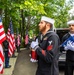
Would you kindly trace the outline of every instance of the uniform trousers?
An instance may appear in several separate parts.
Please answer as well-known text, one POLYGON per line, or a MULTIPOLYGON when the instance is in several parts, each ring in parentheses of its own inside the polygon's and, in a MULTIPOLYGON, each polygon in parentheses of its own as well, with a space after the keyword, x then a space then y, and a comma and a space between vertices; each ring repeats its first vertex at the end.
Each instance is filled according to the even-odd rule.
POLYGON ((8 67, 9 65, 9 60, 8 51, 5 51, 5 67, 8 67))
POLYGON ((36 75, 51 75, 48 71, 44 71, 42 72, 39 70, 37 70, 36 73, 36 75))
POLYGON ((74 61, 67 59, 66 58, 65 69, 65 75, 73 75, 73 67, 74 61))

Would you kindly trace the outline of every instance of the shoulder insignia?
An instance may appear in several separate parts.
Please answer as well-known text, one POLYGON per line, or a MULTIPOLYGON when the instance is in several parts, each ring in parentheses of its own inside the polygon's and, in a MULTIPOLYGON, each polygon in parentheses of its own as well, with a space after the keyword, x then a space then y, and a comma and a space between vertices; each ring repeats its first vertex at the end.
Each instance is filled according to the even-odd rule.
POLYGON ((50 46, 52 43, 52 41, 48 41, 49 43, 50 46))
POLYGON ((47 40, 47 37, 46 37, 42 40, 47 40))

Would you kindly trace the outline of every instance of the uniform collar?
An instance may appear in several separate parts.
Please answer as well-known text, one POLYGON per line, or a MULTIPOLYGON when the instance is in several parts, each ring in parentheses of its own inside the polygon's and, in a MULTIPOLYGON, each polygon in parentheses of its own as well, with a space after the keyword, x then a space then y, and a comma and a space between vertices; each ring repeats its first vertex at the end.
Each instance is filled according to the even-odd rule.
POLYGON ((41 36, 42 38, 48 34, 52 32, 53 32, 55 31, 48 30, 45 35, 41 34, 41 36))
POLYGON ((53 32, 55 31, 48 30, 46 34, 53 32))

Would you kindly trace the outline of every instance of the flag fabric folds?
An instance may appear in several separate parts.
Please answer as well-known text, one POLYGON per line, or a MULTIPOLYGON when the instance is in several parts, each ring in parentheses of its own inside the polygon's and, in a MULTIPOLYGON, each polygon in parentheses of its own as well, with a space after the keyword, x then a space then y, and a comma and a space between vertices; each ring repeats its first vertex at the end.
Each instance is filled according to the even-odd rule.
POLYGON ((25 41, 26 46, 28 43, 29 38, 28 34, 28 30, 26 30, 25 41))
POLYGON ((17 38, 17 46, 20 46, 21 42, 20 41, 20 35, 18 35, 17 38))
POLYGON ((21 41, 20 37, 21 38, 17 27, 16 31, 17 29, 16 34, 17 32, 16 36, 17 34, 17 46, 20 46, 21 42, 21 41))
POLYGON ((74 43, 74 36, 71 36, 60 45, 63 47, 67 45, 67 43, 71 42, 74 43))
POLYGON ((9 43, 9 49, 8 47, 9 51, 8 55, 11 56, 12 56, 13 53, 16 48, 15 43, 15 41, 13 29, 12 21, 10 19, 10 22, 7 34, 7 39, 9 43))
POLYGON ((4 57, 2 45, 2 42, 6 40, 6 38, 5 34, 4 29, 1 18, 0 19, 0 74, 3 74, 3 69, 4 57))
POLYGON ((6 41, 6 37, 5 34, 4 29, 1 18, 0 19, 0 43, 2 43, 5 39, 6 41))

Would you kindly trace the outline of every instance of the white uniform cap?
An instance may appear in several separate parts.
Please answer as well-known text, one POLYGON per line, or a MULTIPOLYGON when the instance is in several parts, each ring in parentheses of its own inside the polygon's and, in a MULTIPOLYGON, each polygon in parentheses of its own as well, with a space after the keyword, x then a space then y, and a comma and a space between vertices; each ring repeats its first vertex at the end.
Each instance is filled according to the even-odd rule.
POLYGON ((46 17, 46 16, 42 16, 41 21, 43 20, 52 24, 53 26, 55 21, 56 20, 46 17))
POLYGON ((67 25, 74 25, 74 20, 70 20, 72 21, 69 21, 68 20, 67 25))

